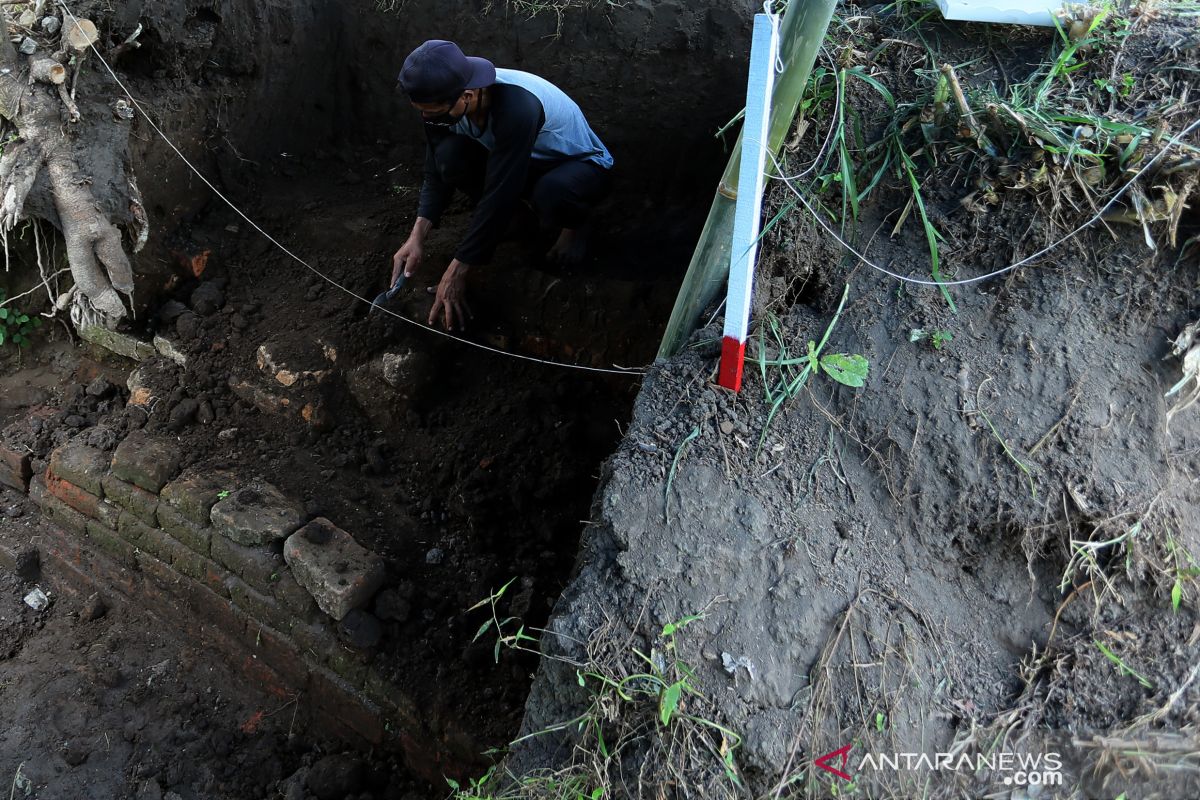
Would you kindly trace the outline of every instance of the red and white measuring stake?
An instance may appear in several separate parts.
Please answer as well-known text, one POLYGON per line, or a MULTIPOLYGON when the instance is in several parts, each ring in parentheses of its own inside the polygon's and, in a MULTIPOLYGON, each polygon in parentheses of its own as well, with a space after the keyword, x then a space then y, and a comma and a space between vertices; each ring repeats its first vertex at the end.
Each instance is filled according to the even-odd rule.
POLYGON ((737 393, 741 387, 754 274, 760 233, 762 196, 765 183, 765 163, 779 44, 779 29, 774 15, 757 14, 754 23, 737 197, 735 211, 722 352, 718 384, 737 393))

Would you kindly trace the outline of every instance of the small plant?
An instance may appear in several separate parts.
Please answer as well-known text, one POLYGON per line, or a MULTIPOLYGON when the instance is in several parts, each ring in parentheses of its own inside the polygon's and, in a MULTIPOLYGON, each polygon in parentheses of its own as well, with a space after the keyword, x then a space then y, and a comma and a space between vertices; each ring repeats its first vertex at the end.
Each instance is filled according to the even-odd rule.
POLYGON ((1200 566, 1190 553, 1177 542, 1172 536, 1167 536, 1166 547, 1171 561, 1170 568, 1173 580, 1170 595, 1170 601, 1173 613, 1178 611, 1185 596, 1185 583, 1194 583, 1200 574, 1200 566))
POLYGON ((768 401, 772 404, 755 453, 761 451, 772 421, 784 403, 795 397, 805 385, 812 374, 822 372, 838 383, 855 388, 863 387, 869 371, 869 361, 862 354, 821 354, 839 320, 848 297, 849 289, 847 284, 834 316, 819 343, 810 340, 807 344, 807 353, 799 357, 789 356, 787 341, 777 320, 772 316, 768 318, 768 324, 779 350, 779 358, 767 359, 763 331, 760 327, 760 341, 758 363, 768 401), (773 382, 769 375, 768 369, 778 370, 779 378, 773 382))
POLYGON ((0 346, 9 342, 18 347, 28 347, 30 343, 30 338, 34 331, 42 325, 42 319, 36 316, 32 317, 22 312, 14 305, 4 305, 7 297, 5 289, 0 289, 0 346))
MULTIPOLYGON (((578 686, 587 693, 586 707, 579 715, 528 734, 511 744, 566 731, 575 732, 572 763, 555 771, 545 770, 519 776, 498 774, 495 768, 466 784, 447 779, 456 800, 514 800, 533 797, 560 800, 597 800, 624 795, 613 788, 620 785, 623 754, 633 748, 648 747, 659 752, 664 772, 654 779, 673 785, 684 776, 707 788, 707 793, 683 792, 680 796, 742 797, 745 789, 734 758, 742 737, 708 717, 713 703, 695 686, 695 671, 677 654, 677 638, 682 630, 705 617, 699 612, 664 625, 646 653, 599 631, 585 644, 586 662, 578 662, 556 655, 546 656, 574 667, 578 686)), ((516 621, 499 617, 494 608, 512 581, 474 607, 491 607, 493 618, 482 625, 476 639, 492 629, 511 630, 516 621)), ((518 634, 501 634, 496 645, 522 650, 531 639, 518 634)))
POLYGON ((1001 446, 1004 453, 1021 471, 1027 478, 1031 492, 1031 496, 1035 499, 1037 498, 1037 491, 1032 472, 1029 466, 1017 457, 1006 441, 1000 434, 988 414, 981 409, 977 412, 984 420, 996 440, 1001 446))
POLYGON ((1119 81, 1114 81, 1107 78, 1096 78, 1093 82, 1100 90, 1124 98, 1129 97, 1136 85, 1136 80, 1131 73, 1125 73, 1119 81))
POLYGON ((1144 688, 1153 689, 1154 687, 1153 683, 1143 675, 1129 667, 1123 660, 1104 644, 1097 639, 1093 639, 1094 643, 1107 659, 1117 666, 1119 673, 1123 675, 1128 675, 1135 678, 1144 688))
POLYGON ((700 426, 696 426, 681 443, 674 456, 668 474, 664 492, 664 512, 666 524, 670 524, 669 510, 670 504, 670 493, 676 471, 679 463, 688 445, 700 435, 700 426))
POLYGON ((490 609, 491 617, 482 624, 471 641, 476 642, 490 630, 495 630, 497 637, 494 646, 494 660, 498 664, 501 646, 538 654, 538 650, 526 645, 537 645, 537 639, 527 634, 520 618, 515 616, 509 616, 501 619, 498 613, 497 605, 516 578, 513 578, 496 591, 467 610, 473 611, 486 606, 490 609), (512 631, 514 624, 518 629, 512 631))
POLYGON ((233 493, 229 490, 222 490, 217 493, 217 497, 219 500, 223 500, 229 497, 233 493))
POLYGON ((948 331, 937 329, 929 331, 918 328, 910 331, 910 336, 909 341, 915 343, 925 340, 929 341, 935 350, 939 351, 947 344, 953 340, 953 334, 948 331))
POLYGON ((18 789, 22 791, 25 797, 31 796, 33 789, 33 784, 22 772, 25 762, 21 762, 18 766, 11 785, 10 792, 10 800, 16 797, 16 793, 18 789))

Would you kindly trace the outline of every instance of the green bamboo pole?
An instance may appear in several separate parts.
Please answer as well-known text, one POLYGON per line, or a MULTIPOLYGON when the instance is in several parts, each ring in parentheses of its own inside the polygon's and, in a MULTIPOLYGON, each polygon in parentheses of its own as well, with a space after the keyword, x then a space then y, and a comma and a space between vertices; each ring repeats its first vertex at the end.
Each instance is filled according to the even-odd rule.
MULTIPOLYGON (((730 262, 734 212, 736 205, 742 139, 739 134, 676 301, 658 353, 659 358, 668 358, 677 353, 694 329, 702 312, 715 298, 726 282, 730 262)), ((772 98, 772 114, 768 146, 770 153, 778 153, 793 121, 818 52, 833 15, 836 0, 789 0, 781 22, 780 47, 784 69, 778 79, 772 98)))

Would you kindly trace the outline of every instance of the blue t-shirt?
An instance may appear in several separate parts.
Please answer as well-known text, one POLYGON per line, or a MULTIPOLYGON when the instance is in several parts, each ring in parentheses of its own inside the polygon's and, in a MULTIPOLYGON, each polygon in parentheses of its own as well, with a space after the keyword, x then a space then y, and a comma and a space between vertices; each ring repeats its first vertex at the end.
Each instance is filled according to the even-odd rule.
POLYGON ((433 154, 446 136, 465 136, 478 142, 490 152, 483 194, 476 206, 469 229, 454 257, 467 264, 482 264, 489 261, 505 225, 524 188, 531 161, 588 161, 603 169, 612 168, 614 158, 591 129, 578 105, 563 91, 548 81, 533 74, 511 69, 497 69, 497 82, 489 87, 489 108, 487 122, 481 131, 466 116, 450 128, 426 125, 427 157, 418 213, 436 224, 454 192, 441 178, 433 154))

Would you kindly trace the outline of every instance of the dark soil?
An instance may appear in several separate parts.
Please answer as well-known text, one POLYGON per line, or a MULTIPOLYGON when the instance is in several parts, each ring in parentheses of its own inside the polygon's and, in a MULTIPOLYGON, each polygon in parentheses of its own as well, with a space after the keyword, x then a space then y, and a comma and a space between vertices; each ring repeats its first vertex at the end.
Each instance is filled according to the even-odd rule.
MULTIPOLYGON (((0 706, 6 710, 0 737, 0 776, 13 797, 70 800, 77 798, 197 799, 303 797, 308 774, 345 761, 357 766, 357 779, 344 785, 346 792, 367 792, 372 797, 407 798, 425 796, 426 789, 409 780, 391 757, 344 754, 338 743, 322 741, 291 702, 265 697, 250 687, 216 654, 184 640, 143 611, 122 604, 110 609, 101 595, 80 602, 52 595, 49 608, 37 612, 22 599, 37 586, 5 573, 0 577, 0 706)), ((34 505, 10 490, 0 491, 0 540, 9 545, 33 538, 43 523, 34 505)))
MULTIPOLYGON (((386 16, 368 2, 210 5, 171 0, 76 7, 96 18, 110 45, 143 22, 143 45, 117 65, 137 95, 154 98, 164 128, 254 221, 325 276, 293 261, 198 183, 139 119, 130 142, 155 234, 137 262, 140 315, 131 332, 168 336, 187 357, 187 367, 154 358, 137 375, 158 399, 148 409, 125 407, 127 363, 70 358, 36 367, 43 387, 10 404, 15 415, 44 403, 61 410, 23 434, 41 464, 52 448, 75 436, 108 451, 130 430, 142 428, 179 441, 186 466, 232 470, 243 482, 262 477, 304 503, 307 516, 326 516, 385 557, 390 570, 377 663, 420 701, 437 735, 444 725, 472 734, 462 748, 482 770, 486 748, 501 747, 515 735, 535 660, 506 653, 496 665, 490 641, 471 642, 483 616, 465 610, 512 579, 503 609, 534 625, 544 622, 572 567, 601 462, 617 444, 637 387, 637 376, 604 375, 517 360, 441 337, 387 315, 367 316, 367 299, 386 287, 392 255, 412 226, 423 144, 413 114, 392 91, 393 76, 407 50, 429 36, 458 37, 475 52, 552 77, 578 98, 620 162, 617 190, 600 214, 592 253, 584 266, 568 272, 548 268, 540 258, 554 234, 518 224, 494 262, 471 275, 473 320, 465 338, 503 351, 591 367, 636 366, 651 361, 722 155, 711 132, 737 110, 746 7, 733 12, 720 4, 632 4, 627 13, 580 12, 553 40, 554 18, 481 17, 474 3, 449 12, 442 3, 386 16), (257 363, 264 344, 279 367, 329 373, 284 390, 257 363), (230 383, 301 399, 283 414, 264 412, 230 383), (664 88, 685 81, 709 99, 702 108, 664 88), (116 387, 96 395, 86 389, 98 374, 116 387), (321 412, 308 421, 294 410, 310 400, 321 412), (390 381, 384 367, 394 355, 402 365, 390 381)), ((189 775, 163 782, 163 790, 267 794, 300 763, 304 747, 281 740, 274 724, 254 753, 279 752, 279 769, 258 770, 252 757, 230 765, 225 751, 200 751, 195 768, 238 776, 225 790, 189 775)), ((470 216, 459 205, 430 243, 425 267, 391 309, 423 323, 430 305, 425 286, 435 284, 470 216)), ((140 642, 125 618, 104 621, 128 640, 133 654, 157 648, 176 660, 169 643, 140 642)), ((82 86, 120 93, 100 70, 88 69, 82 86)), ((126 772, 107 775, 113 796, 139 788, 126 772)), ((149 704, 178 702, 176 683, 161 684, 149 704)), ((64 791, 95 796, 79 775, 63 774, 64 791)), ((30 764, 47 751, 50 740, 25 739, 30 764)), ((20 702, 22 715, 51 699, 36 691, 20 702)), ((249 694, 229 719, 244 719, 255 702, 249 694)))
MULTIPOLYGON (((1035 264, 997 280, 951 290, 957 314, 933 287, 901 286, 852 259, 799 208, 771 230, 756 309, 760 325, 748 347, 746 383, 738 396, 714 386, 722 321, 696 332, 686 349, 646 377, 626 439, 606 466, 577 573, 551 617, 550 653, 594 669, 623 660, 630 672, 647 669, 635 651, 679 658, 695 673, 691 710, 738 733, 736 763, 751 795, 823 797, 859 789, 871 796, 1014 796, 998 775, 856 770, 865 754, 1030 748, 1064 754, 1065 783, 1041 797, 1193 796, 1200 785, 1194 768, 1164 769, 1194 759, 1200 653, 1195 583, 1180 566, 1200 553, 1195 483, 1200 420, 1188 411, 1168 420, 1165 393, 1181 375, 1168 342, 1197 316, 1194 288, 1200 275, 1194 244, 1152 251, 1126 226, 1086 231, 1035 264), (849 300, 825 352, 865 355, 871 370, 864 389, 843 387, 819 372, 769 420, 782 371, 768 366, 765 382, 756 359, 800 358, 827 328, 848 283, 849 300), (850 787, 813 765, 815 758, 849 744, 855 783, 850 787), (1090 570, 1076 555, 1079 542, 1107 542, 1090 570), (663 627, 696 614, 703 615, 669 643, 663 627), (947 341, 910 340, 915 329, 950 333, 947 341), (1170 594, 1177 579, 1182 589, 1177 610, 1170 594)), ((923 185, 930 214, 946 237, 941 250, 944 274, 964 278, 1014 262, 1060 236, 1073 215, 1046 192, 1012 190, 993 208, 959 203, 976 188, 969 164, 950 148, 923 185)), ((742 796, 718 757, 733 740, 681 724, 661 729, 656 712, 614 702, 601 712, 609 749, 621 748, 620 762, 596 758, 633 797, 677 790, 707 796, 742 796), (630 719, 650 721, 620 744, 611 737, 630 719)), ((889 238, 910 191, 888 178, 853 226, 874 260, 903 275, 929 274, 928 245, 915 217, 889 238)), ((580 686, 576 664, 549 659, 535 681, 522 730, 531 734, 584 713, 599 689, 580 686)), ((509 765, 518 775, 582 767, 602 748, 589 726, 528 739, 509 765)), ((1130 67, 1149 77, 1195 41, 1151 22, 1129 46, 1147 60, 1130 67)), ((910 20, 869 18, 836 63, 854 65, 874 44, 917 37, 910 20)), ((934 24, 919 31, 949 63, 974 63, 980 51, 955 49, 966 27, 934 24)), ((905 70, 873 73, 898 93, 915 79, 905 70)), ((863 91, 868 124, 885 121, 878 96, 863 91)), ((1029 33, 1006 40, 1001 52, 1027 53, 1029 33)), ((789 173, 798 172, 814 154, 802 148, 791 157, 789 173)), ((777 184, 766 219, 792 198, 777 184)), ((982 57, 983 81, 995 63, 982 57)))

